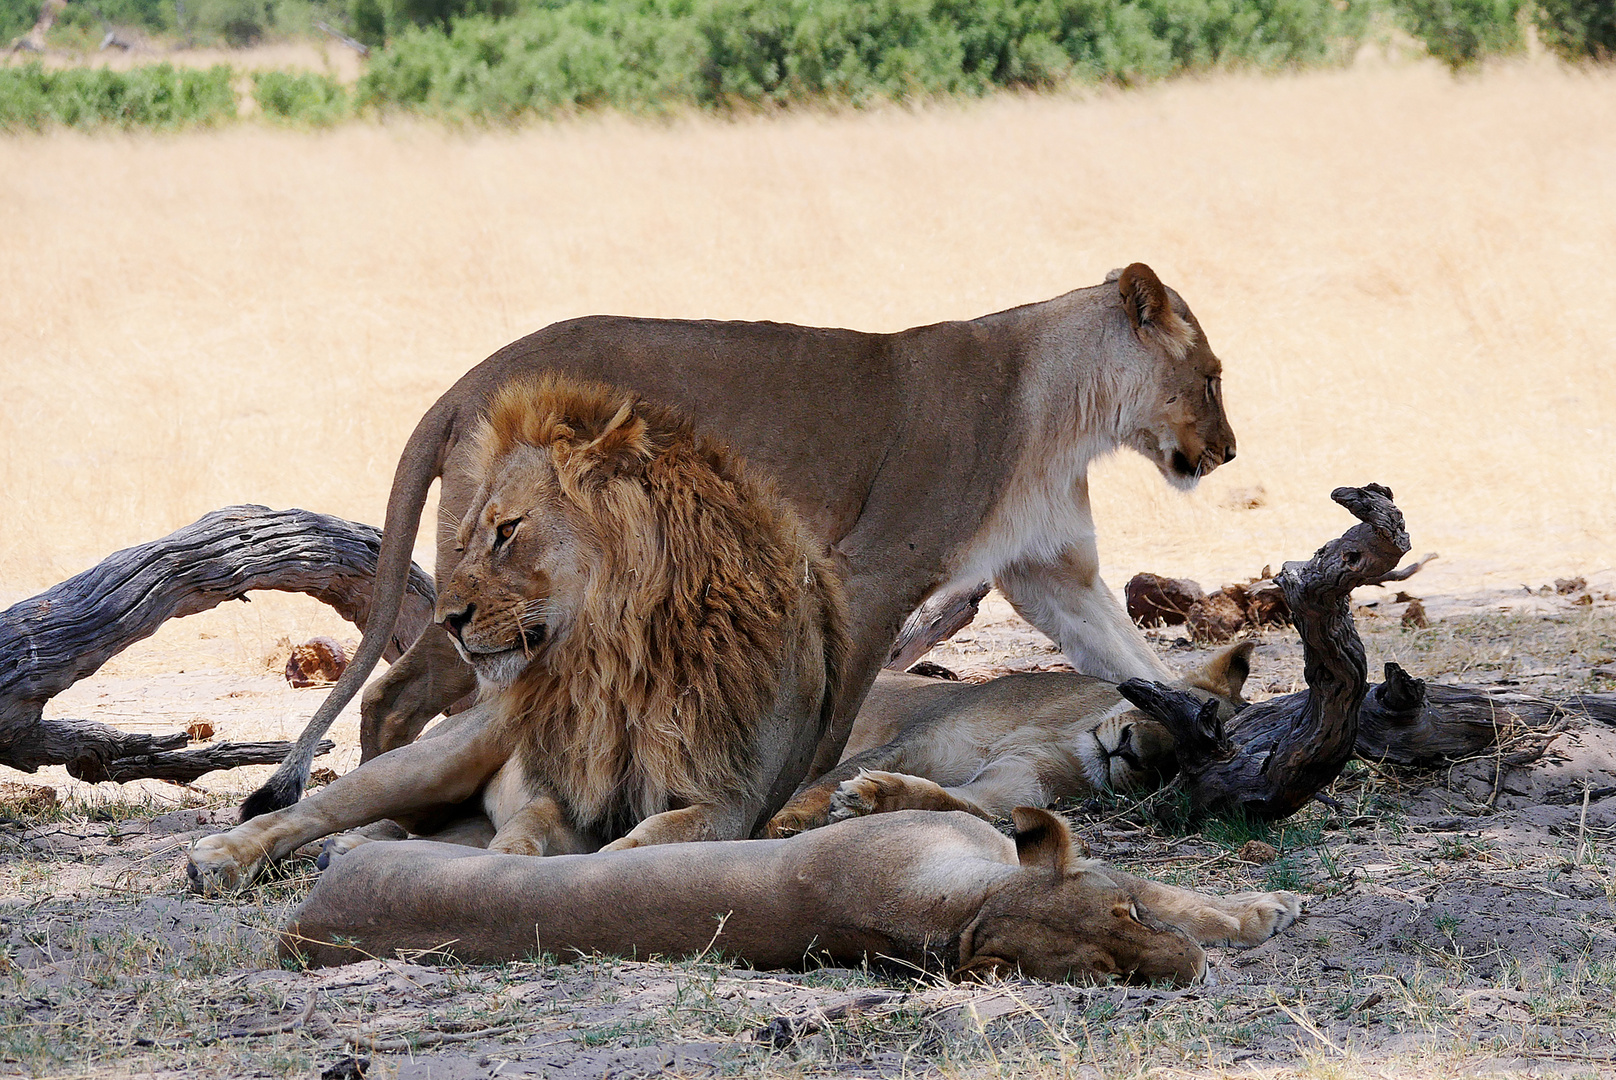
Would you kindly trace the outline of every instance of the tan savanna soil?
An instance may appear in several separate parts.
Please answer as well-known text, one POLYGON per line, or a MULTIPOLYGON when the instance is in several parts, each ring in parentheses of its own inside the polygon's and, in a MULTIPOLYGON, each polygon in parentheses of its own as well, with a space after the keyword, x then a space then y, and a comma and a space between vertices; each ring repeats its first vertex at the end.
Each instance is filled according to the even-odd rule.
MULTIPOLYGON (((1405 632, 1392 593, 1360 595, 1372 666, 1396 658, 1418 676, 1519 686, 1558 696, 1616 689, 1597 669, 1616 664, 1615 477, 1616 72, 1571 72, 1537 59, 1454 80, 1431 64, 1181 81, 1135 92, 990 100, 976 105, 649 124, 606 117, 493 133, 364 123, 317 135, 255 129, 162 137, 57 135, 0 140, 0 603, 30 595, 122 546, 158 537, 221 505, 253 501, 378 521, 397 450, 430 400, 489 351, 552 320, 594 312, 777 319, 883 330, 983 313, 1099 281, 1107 269, 1142 258, 1188 298, 1221 355, 1241 455, 1186 499, 1130 454, 1098 468, 1093 488, 1108 581, 1145 569, 1220 584, 1308 553, 1345 524, 1328 489, 1378 479, 1396 490, 1418 552, 1444 555, 1407 585, 1439 622, 1405 632), (1572 575, 1588 579, 1587 606, 1538 589, 1572 575)), ((1098 856, 1208 889, 1282 885, 1307 894, 1305 919, 1262 949, 1217 956, 1217 984, 1181 992, 1125 987, 949 987, 860 972, 748 973, 717 962, 531 964, 479 970, 388 960, 318 975, 265 968, 264 940, 314 872, 306 859, 243 901, 201 902, 180 887, 184 845, 227 820, 263 769, 206 777, 193 791, 155 783, 88 789, 45 771, 74 803, 44 816, 11 806, 0 838, 0 1072, 85 1075, 315 1075, 358 1053, 377 1075, 966 1075, 970 1076, 1611 1074, 1616 1045, 1615 800, 1613 733, 1592 727, 1563 733, 1542 763, 1515 769, 1487 757, 1432 774, 1355 766, 1320 805, 1269 834, 1278 862, 1242 862, 1245 827, 1179 837, 1125 804, 1065 808, 1098 856)), ((320 698, 280 679, 287 640, 356 634, 310 600, 259 597, 172 625, 49 704, 51 712, 159 731, 206 719, 223 739, 293 736, 320 698)), ((960 669, 1053 657, 1041 639, 995 605, 937 656, 960 669)), ((1256 688, 1287 693, 1301 678, 1294 635, 1270 632, 1258 653, 1256 688)), ((343 771, 358 758, 351 712, 325 765, 343 771)), ((1192 660, 1169 633, 1158 640, 1173 663, 1192 660)))

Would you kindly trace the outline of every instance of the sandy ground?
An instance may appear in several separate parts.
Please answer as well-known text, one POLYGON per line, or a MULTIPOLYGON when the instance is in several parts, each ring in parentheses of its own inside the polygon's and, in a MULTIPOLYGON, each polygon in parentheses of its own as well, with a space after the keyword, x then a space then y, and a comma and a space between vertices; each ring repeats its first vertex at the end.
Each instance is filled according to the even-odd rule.
MULTIPOLYGON (((1534 765, 1513 768, 1488 755, 1435 773, 1355 765, 1329 790, 1339 808, 1312 807, 1275 829, 1228 824, 1186 836, 1158 824, 1145 801, 1066 806, 1066 814, 1096 855, 1179 884, 1216 889, 1291 887, 1307 897, 1303 920, 1253 951, 1214 951, 1215 984, 1186 990, 1057 986, 1021 981, 971 988, 865 970, 760 974, 712 960, 671 964, 594 959, 469 968, 389 958, 328 972, 285 971, 268 964, 267 935, 313 879, 312 861, 292 859, 274 881, 236 902, 201 901, 183 890, 185 845, 230 822, 231 802, 255 780, 250 769, 204 779, 195 790, 154 783, 88 793, 96 806, 14 817, 0 829, 0 979, 12 1003, 0 1024, 0 1068, 42 1075, 332 1075, 349 1058, 369 1059, 370 1076, 935 1076, 1317 1075, 1322 1076, 1611 1075, 1616 1030, 1616 729, 1577 724, 1534 765), (1250 863, 1239 854, 1252 837, 1275 845, 1277 861, 1250 863)), ((1616 601, 1578 605, 1560 595, 1497 599, 1490 609, 1431 595, 1443 617, 1427 630, 1403 630, 1389 596, 1365 589, 1356 599, 1373 669, 1390 657, 1429 677, 1551 693, 1616 688, 1606 671, 1616 655, 1616 601)), ((58 698, 52 708, 139 728, 208 718, 226 738, 294 730, 320 693, 290 690, 279 676, 197 670, 99 675, 58 698)), ((968 675, 1060 662, 1047 642, 992 594, 977 621, 928 657, 968 675)), ((1254 662, 1253 697, 1289 691, 1300 684, 1300 643, 1289 629, 1262 634, 1254 662)), ((1172 627, 1151 635, 1171 664, 1189 666, 1200 656, 1172 627)), ((339 726, 338 769, 354 761, 352 725, 339 726)))

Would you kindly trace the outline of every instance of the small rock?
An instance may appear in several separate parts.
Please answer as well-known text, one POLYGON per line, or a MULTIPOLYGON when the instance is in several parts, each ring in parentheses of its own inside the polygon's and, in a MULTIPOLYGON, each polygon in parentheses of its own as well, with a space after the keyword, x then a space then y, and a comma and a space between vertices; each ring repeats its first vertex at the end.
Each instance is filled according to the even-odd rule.
POLYGON ((1587 586, 1586 578, 1580 577, 1565 579, 1556 579, 1554 583, 1555 592, 1561 595, 1570 595, 1585 590, 1587 586))
POLYGON ((1246 613, 1238 600, 1226 589, 1209 595, 1191 605, 1186 620, 1193 636, 1199 642, 1218 644, 1229 641, 1247 624, 1246 613))
POLYGON ((215 730, 211 724, 203 719, 192 722, 186 729, 187 735, 194 741, 205 741, 210 739, 215 735, 215 730))
POLYGON ((1428 618, 1422 603, 1418 598, 1413 598, 1409 602, 1401 618, 1401 625, 1405 628, 1414 628, 1423 629, 1429 625, 1428 618))
POLYGON ((1138 626, 1176 625, 1183 624, 1192 605, 1206 595, 1200 584, 1188 579, 1174 579, 1143 572, 1134 576, 1125 586, 1127 612, 1138 626))
POLYGON ((339 777, 333 769, 321 767, 312 770, 309 777, 309 787, 321 786, 331 783, 339 777))
POLYGON ((338 679, 347 665, 347 658, 341 645, 330 637, 315 637, 304 644, 293 646, 285 670, 285 676, 291 687, 300 688, 330 685, 338 679))
POLYGON ((1249 840, 1237 851, 1237 858, 1248 863, 1265 864, 1274 862, 1279 856, 1278 850, 1272 845, 1258 840, 1249 840))

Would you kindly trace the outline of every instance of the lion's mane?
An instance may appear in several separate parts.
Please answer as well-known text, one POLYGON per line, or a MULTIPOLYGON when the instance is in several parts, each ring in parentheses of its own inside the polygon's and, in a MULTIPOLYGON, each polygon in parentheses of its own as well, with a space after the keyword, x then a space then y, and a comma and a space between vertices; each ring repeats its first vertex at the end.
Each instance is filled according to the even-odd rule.
POLYGON ((705 801, 732 789, 750 767, 746 749, 759 726, 768 722, 792 648, 802 647, 792 621, 806 600, 821 644, 825 676, 821 723, 828 723, 849 645, 840 582, 820 547, 770 482, 750 471, 742 458, 676 411, 615 388, 549 375, 502 388, 478 434, 482 476, 491 476, 505 457, 524 444, 547 452, 563 496, 579 510, 604 558, 589 581, 572 630, 501 693, 502 716, 531 781, 560 798, 577 825, 618 835, 653 813, 705 801))

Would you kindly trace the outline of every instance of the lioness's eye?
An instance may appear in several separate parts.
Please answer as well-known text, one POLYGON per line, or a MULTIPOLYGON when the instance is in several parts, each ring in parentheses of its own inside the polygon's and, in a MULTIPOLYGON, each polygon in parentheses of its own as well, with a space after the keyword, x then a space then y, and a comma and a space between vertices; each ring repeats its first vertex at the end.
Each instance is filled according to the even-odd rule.
POLYGON ((508 541, 514 533, 519 523, 520 519, 513 519, 499 525, 496 530, 496 547, 508 541))

